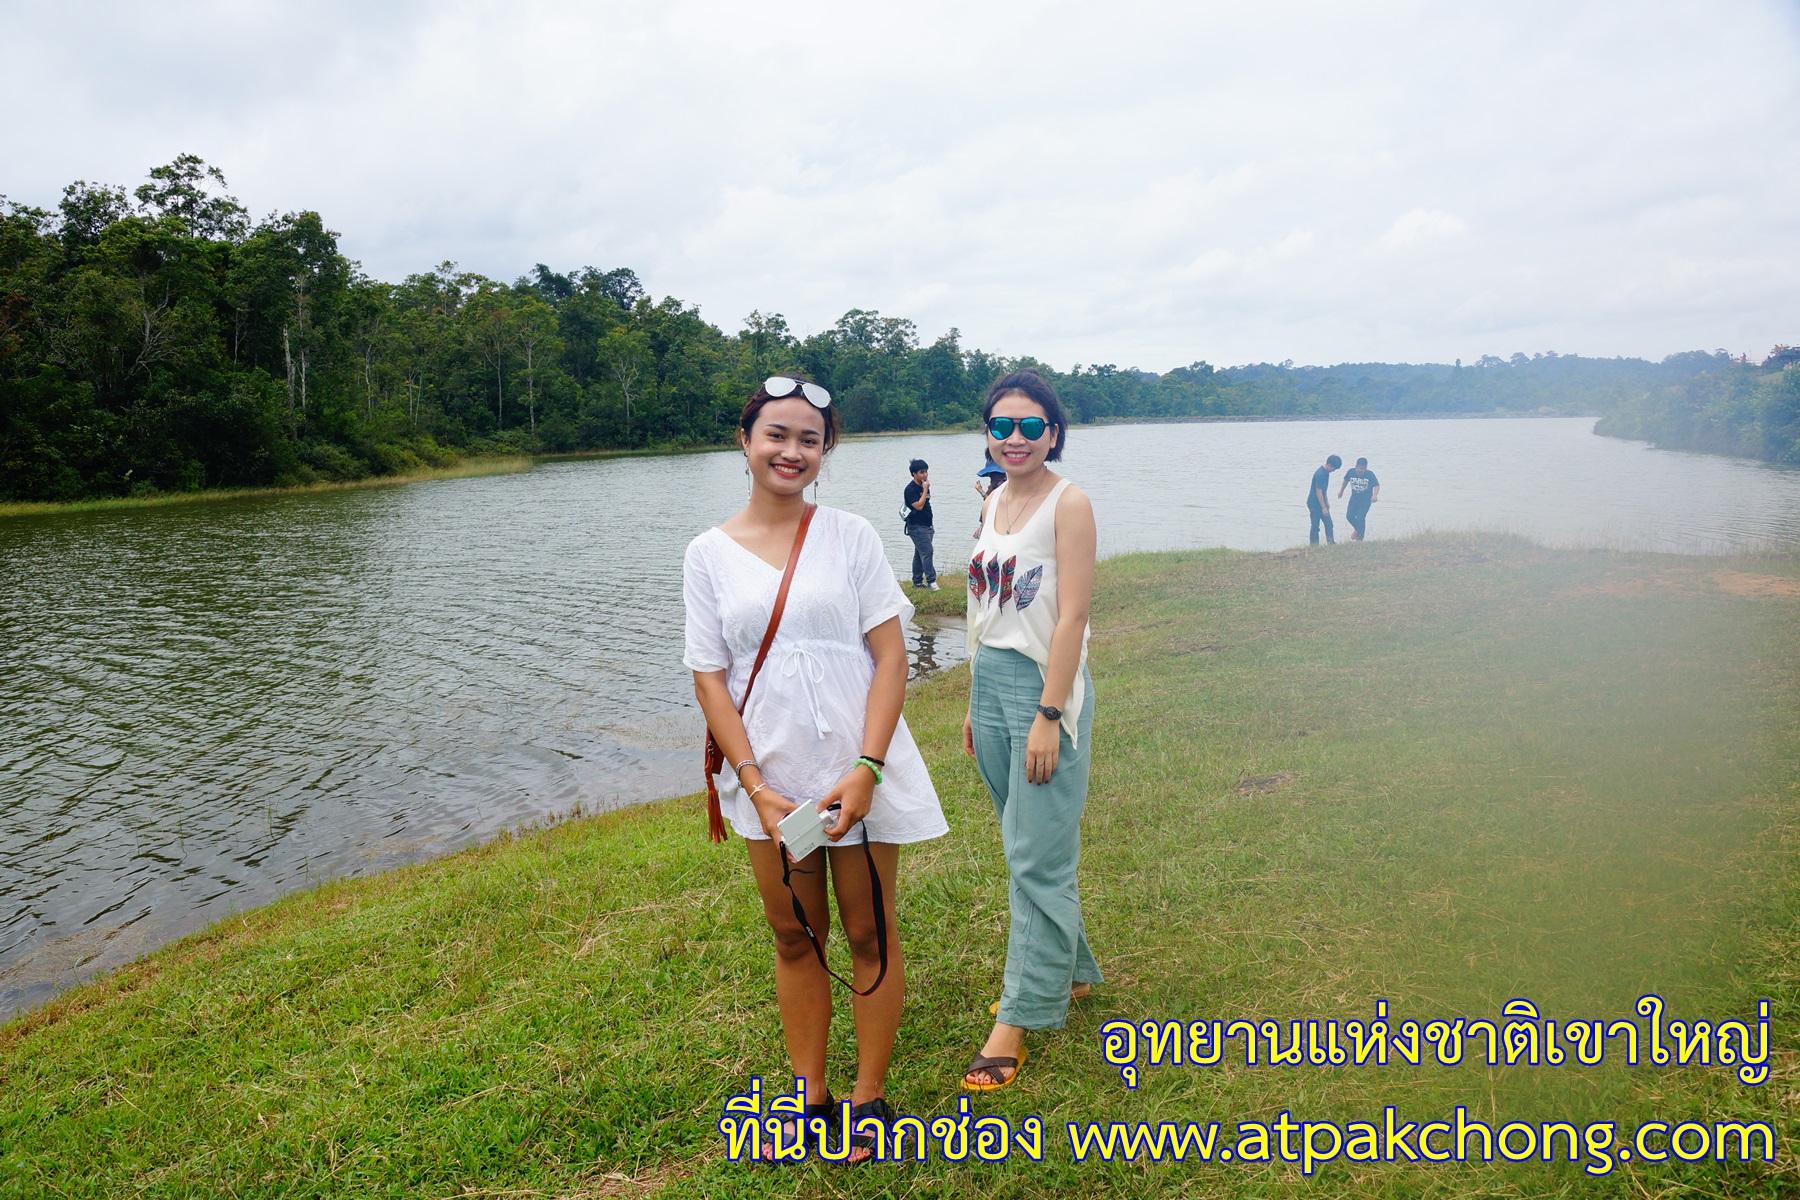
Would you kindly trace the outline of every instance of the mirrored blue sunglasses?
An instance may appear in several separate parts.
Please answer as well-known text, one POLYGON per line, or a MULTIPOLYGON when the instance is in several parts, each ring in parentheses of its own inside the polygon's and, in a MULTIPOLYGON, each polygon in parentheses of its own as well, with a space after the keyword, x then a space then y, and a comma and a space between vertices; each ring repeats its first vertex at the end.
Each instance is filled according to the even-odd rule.
POLYGON ((1028 417, 1020 419, 995 415, 987 420, 987 432, 998 441, 1010 437, 1016 425, 1022 435, 1029 441, 1036 441, 1043 436, 1048 425, 1047 419, 1040 417, 1028 417))

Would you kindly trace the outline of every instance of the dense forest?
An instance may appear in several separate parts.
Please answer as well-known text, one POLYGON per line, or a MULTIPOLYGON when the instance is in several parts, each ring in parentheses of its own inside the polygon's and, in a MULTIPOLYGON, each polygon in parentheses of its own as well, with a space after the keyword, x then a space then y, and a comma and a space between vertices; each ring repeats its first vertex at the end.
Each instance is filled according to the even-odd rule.
POLYGON ((394 284, 367 277, 316 212, 289 212, 253 222, 216 168, 185 154, 133 190, 82 181, 68 185, 55 211, 0 200, 0 500, 64 499, 362 478, 444 464, 462 455, 696 446, 727 442, 743 400, 768 373, 803 370, 832 390, 851 432, 970 426, 987 383, 1003 371, 1034 364, 1054 380, 1077 420, 1513 412, 1617 412, 1637 436, 1680 439, 1683 419, 1657 417, 1656 398, 1683 397, 1710 431, 1752 413, 1704 446, 1779 457, 1795 447, 1793 371, 1770 383, 1718 355, 1682 354, 1657 362, 1548 354, 1483 357, 1471 365, 1212 366, 1202 361, 1162 374, 1095 364, 1058 372, 1039 362, 963 348, 956 328, 924 344, 913 321, 855 309, 822 332, 798 338, 780 313, 753 312, 729 335, 677 297, 654 298, 631 269, 534 270, 509 284, 445 264, 394 284))
POLYGON ((1722 354, 1709 370, 1626 399, 1602 418, 1595 431, 1605 435, 1645 440, 1663 446, 1800 464, 1800 348, 1780 345, 1760 365, 1733 361, 1722 354))

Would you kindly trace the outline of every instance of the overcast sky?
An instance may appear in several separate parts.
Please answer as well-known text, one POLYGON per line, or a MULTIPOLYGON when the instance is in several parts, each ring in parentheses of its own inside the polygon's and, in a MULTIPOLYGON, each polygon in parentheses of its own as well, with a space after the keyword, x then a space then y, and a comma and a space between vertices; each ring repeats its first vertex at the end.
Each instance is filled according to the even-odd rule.
POLYGON ((1160 370, 1194 361, 1442 361, 1518 351, 1647 356, 1719 347, 1760 357, 1776 342, 1800 342, 1800 0, 1223 3, 734 2, 498 3, 46 3, 0 2, 0 194, 50 208, 71 179, 136 185, 149 167, 190 151, 219 166, 252 212, 316 208, 370 274, 393 281, 446 260, 509 281, 535 264, 634 268, 655 295, 676 294, 731 332, 751 310, 781 311, 802 334, 829 326, 852 306, 915 319, 925 341, 956 325, 967 348, 1160 370))

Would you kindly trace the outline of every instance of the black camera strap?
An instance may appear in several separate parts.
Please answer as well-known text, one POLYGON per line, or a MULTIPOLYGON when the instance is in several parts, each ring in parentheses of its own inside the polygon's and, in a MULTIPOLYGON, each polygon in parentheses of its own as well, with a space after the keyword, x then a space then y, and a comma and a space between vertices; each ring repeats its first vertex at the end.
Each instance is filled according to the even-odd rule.
POLYGON ((790 856, 785 843, 778 843, 782 859, 783 883, 788 888, 795 916, 805 931, 821 966, 829 976, 848 989, 853 995, 868 996, 880 987, 888 970, 887 924, 882 886, 869 846, 867 829, 864 823, 862 830, 862 844, 869 871, 876 933, 879 949, 879 974, 867 990, 859 990, 848 980, 837 974, 828 964, 822 942, 816 933, 791 882, 791 875, 812 873, 799 867, 790 856))

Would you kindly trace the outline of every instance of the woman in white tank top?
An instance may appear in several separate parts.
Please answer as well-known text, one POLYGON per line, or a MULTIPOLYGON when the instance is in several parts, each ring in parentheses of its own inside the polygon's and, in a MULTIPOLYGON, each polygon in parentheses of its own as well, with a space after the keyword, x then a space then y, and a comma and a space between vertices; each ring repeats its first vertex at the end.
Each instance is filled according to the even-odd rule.
POLYGON ((968 573, 968 626, 972 660, 971 707, 964 726, 965 749, 974 757, 996 807, 1009 873, 1011 923, 1001 999, 991 1009, 999 1019, 962 1081, 968 1090, 992 1090, 1009 1085, 1026 1058, 1025 1031, 1063 1027, 1071 1000, 1102 979, 1086 939, 1077 887, 1080 819, 1086 798, 1094 704, 1085 660, 1097 536, 1088 496, 1046 466, 1061 457, 1067 422, 1053 388, 1032 370, 1006 375, 991 385, 984 410, 989 458, 1007 472, 1007 481, 988 497, 968 573))

